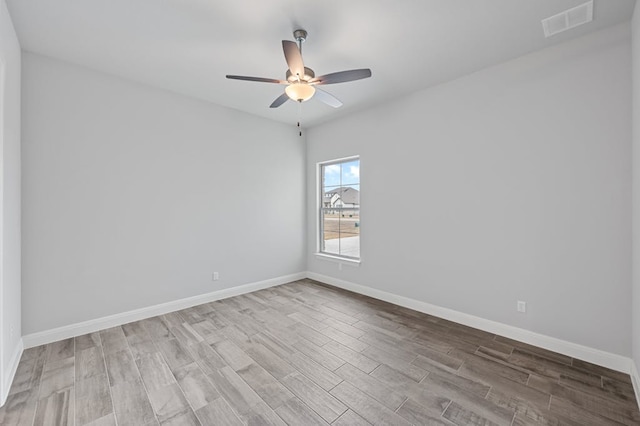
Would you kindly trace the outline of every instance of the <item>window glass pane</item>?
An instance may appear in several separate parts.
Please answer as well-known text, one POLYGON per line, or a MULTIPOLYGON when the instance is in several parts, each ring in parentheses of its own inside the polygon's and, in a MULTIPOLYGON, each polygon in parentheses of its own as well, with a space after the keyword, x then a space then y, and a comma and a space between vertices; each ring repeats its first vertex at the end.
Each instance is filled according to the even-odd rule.
POLYGON ((339 241, 340 237, 340 215, 339 211, 327 209, 323 213, 323 232, 324 252, 339 255, 340 251, 339 241))
POLYGON ((339 187, 341 184, 341 164, 333 164, 331 165, 323 166, 323 187, 339 187))
POLYGON ((341 184, 342 186, 354 184, 359 184, 359 160, 354 160, 347 162, 341 164, 341 184))
POLYGON ((359 210, 355 209, 343 209, 339 222, 340 224, 339 230, 340 240, 340 255, 352 257, 360 257, 360 240, 359 235, 360 227, 359 210))

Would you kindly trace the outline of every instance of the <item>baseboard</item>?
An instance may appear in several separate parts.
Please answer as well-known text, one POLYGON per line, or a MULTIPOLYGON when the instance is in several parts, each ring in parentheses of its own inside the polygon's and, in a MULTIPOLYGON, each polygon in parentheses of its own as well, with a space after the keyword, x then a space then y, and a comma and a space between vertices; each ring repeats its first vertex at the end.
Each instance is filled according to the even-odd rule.
POLYGON ((9 364, 9 370, 6 375, 2 375, 3 379, 3 383, 0 384, 0 407, 2 407, 5 403, 9 393, 11 385, 15 376, 24 348, 22 339, 20 339, 15 349, 9 364))
POLYGON ((183 309, 201 304, 236 296, 306 278, 306 273, 301 272, 252 283, 238 286, 213 292, 156 305, 95 319, 23 336, 24 348, 29 348, 105 329, 183 309))
POLYGON ((629 374, 632 362, 629 358, 544 335, 516 327, 420 301, 405 297, 320 274, 308 272, 307 277, 323 283, 381 300, 482 330, 533 345, 621 372, 629 374))
MULTIPOLYGON (((29 348, 89 333, 213 301, 248 293, 305 278, 310 278, 323 283, 432 315, 543 348, 631 375, 636 395, 640 396, 640 377, 634 364, 629 358, 530 331, 402 296, 328 276, 311 272, 301 272, 204 294, 104 317, 23 336, 19 350, 12 360, 12 372, 8 384, 12 382, 23 348, 29 348)), ((2 390, 2 402, 8 393, 3 383, 2 390)))
POLYGON ((631 364, 631 370, 630 374, 638 406, 640 409, 640 375, 638 371, 637 367, 634 361, 632 359, 631 364))

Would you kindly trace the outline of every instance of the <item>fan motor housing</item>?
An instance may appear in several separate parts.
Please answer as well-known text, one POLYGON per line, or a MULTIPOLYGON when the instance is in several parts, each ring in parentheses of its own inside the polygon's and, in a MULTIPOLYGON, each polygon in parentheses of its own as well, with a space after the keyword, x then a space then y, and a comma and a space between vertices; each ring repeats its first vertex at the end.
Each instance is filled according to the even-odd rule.
MULTIPOLYGON (((305 73, 305 75, 300 77, 301 80, 307 82, 314 78, 315 74, 313 70, 307 67, 304 67, 305 73)), ((291 70, 287 70, 286 73, 286 80, 292 83, 298 81, 297 76, 295 76, 289 71, 291 70)))

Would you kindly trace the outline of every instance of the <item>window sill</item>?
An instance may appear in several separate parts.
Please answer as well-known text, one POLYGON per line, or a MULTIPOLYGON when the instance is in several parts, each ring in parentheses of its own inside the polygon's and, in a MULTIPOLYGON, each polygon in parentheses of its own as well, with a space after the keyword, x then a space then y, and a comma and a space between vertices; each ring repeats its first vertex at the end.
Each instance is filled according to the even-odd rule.
POLYGON ((319 259, 330 261, 338 263, 352 266, 359 267, 362 259, 354 259, 331 255, 329 254, 317 252, 313 254, 319 259))

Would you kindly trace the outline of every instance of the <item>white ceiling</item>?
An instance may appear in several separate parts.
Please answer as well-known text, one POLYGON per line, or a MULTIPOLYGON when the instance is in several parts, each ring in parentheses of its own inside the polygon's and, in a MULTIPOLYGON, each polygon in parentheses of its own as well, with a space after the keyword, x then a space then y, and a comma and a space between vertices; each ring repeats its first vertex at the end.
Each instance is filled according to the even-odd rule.
POLYGON ((548 39, 544 38, 540 20, 587 1, 578 0, 226 0, 6 0, 23 49, 64 60, 125 78, 177 92, 274 120, 294 124, 298 118, 298 104, 289 101, 276 110, 267 107, 284 90, 281 85, 227 80, 226 73, 283 79, 287 68, 281 46, 281 39, 293 40, 292 31, 300 26, 310 33, 303 47, 305 65, 314 69, 316 75, 356 68, 371 68, 373 76, 369 79, 323 87, 344 102, 343 108, 334 109, 313 99, 302 104, 303 124, 308 127, 416 90, 448 81, 500 62, 629 20, 636 0, 595 0, 593 22, 548 39))

